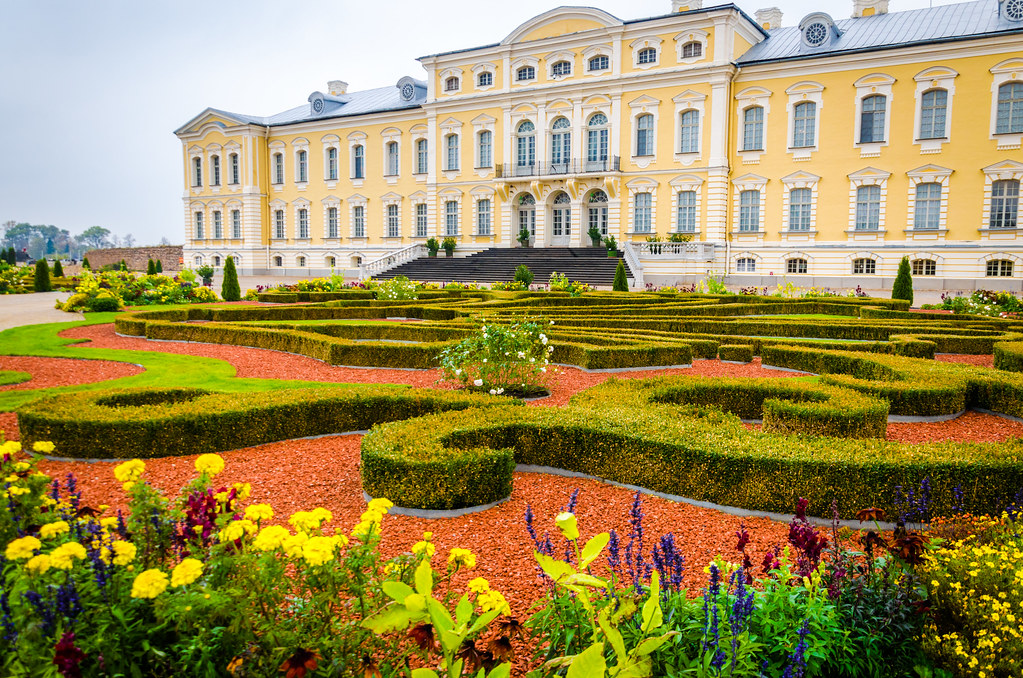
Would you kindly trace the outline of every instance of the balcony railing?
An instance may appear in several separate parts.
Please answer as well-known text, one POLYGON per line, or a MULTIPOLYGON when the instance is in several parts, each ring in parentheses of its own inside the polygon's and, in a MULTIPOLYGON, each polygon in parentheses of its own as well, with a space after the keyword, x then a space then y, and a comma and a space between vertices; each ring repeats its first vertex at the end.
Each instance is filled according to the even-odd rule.
POLYGON ((656 257, 679 259, 689 261, 713 261, 715 256, 715 247, 713 242, 642 242, 640 243, 630 243, 637 248, 637 253, 641 258, 656 257))
POLYGON ((365 280, 375 275, 389 270, 409 261, 419 258, 427 254, 427 249, 423 243, 417 243, 385 255, 377 259, 361 265, 359 271, 359 280, 365 280))
POLYGON ((548 176, 560 176, 582 174, 616 172, 620 171, 620 159, 617 155, 603 160, 595 160, 573 159, 562 162, 554 163, 550 162, 525 165, 513 164, 498 165, 495 169, 496 178, 518 178, 548 176))

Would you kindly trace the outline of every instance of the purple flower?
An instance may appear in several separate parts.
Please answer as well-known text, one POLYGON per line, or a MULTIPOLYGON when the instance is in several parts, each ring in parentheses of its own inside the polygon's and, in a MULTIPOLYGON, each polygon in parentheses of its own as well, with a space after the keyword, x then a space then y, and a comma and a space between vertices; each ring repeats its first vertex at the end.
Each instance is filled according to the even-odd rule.
POLYGON ((809 619, 806 619, 798 633, 799 641, 793 653, 789 658, 789 663, 783 674, 783 678, 803 678, 806 668, 805 652, 808 646, 806 638, 809 633, 809 619))
POLYGON ((67 630, 55 647, 53 663, 58 667, 58 671, 63 678, 81 678, 82 674, 80 665, 88 656, 74 644, 75 634, 67 630))
POLYGON ((613 571, 617 573, 621 564, 620 541, 616 531, 612 528, 609 533, 610 534, 607 559, 609 568, 613 571))

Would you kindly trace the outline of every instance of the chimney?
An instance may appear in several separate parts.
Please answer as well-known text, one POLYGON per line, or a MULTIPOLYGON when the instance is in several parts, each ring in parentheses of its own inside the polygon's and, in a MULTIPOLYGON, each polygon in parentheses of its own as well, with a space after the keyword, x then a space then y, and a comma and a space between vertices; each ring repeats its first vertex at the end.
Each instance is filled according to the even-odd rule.
POLYGON ((328 81, 328 91, 331 96, 338 96, 346 94, 348 83, 338 80, 328 81))
POLYGON ((888 13, 888 0, 853 0, 853 11, 852 18, 866 17, 888 13))
POLYGON ((679 12, 702 9, 703 4, 703 0, 672 0, 672 13, 679 12))
POLYGON ((758 24, 766 30, 781 28, 783 15, 782 11, 776 7, 770 7, 757 10, 755 13, 755 19, 758 24))

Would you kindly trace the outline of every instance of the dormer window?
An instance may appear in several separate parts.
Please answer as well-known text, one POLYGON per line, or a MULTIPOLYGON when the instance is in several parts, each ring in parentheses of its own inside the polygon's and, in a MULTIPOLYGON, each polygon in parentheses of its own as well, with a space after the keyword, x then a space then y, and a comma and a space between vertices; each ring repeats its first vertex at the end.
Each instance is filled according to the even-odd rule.
POLYGON ((453 76, 446 79, 444 89, 445 92, 457 92, 459 89, 459 78, 453 76))
POLYGON ((828 34, 827 26, 821 22, 815 22, 807 27, 804 32, 804 36, 807 43, 811 46, 816 47, 821 45, 827 40, 828 34))
POLYGON ((562 77, 571 75, 572 65, 570 61, 561 61, 554 63, 551 67, 551 77, 562 77))
POLYGON ((801 40, 804 46, 812 48, 818 48, 827 45, 832 39, 838 35, 838 31, 832 19, 827 13, 817 12, 806 16, 799 25, 801 40))
POLYGON ((530 81, 535 80, 535 68, 532 66, 523 66, 516 71, 516 80, 520 82, 525 81, 530 81))
POLYGON ((1002 7, 1002 11, 1005 18, 1011 21, 1023 21, 1023 0, 1004 0, 1002 7))

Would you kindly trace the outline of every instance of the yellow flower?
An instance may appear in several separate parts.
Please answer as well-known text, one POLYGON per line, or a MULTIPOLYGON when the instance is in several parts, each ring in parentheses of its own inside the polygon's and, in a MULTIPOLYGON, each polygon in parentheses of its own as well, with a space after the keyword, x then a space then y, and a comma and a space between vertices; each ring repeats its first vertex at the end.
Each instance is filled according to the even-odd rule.
POLYGON ((262 504, 254 504, 247 507, 244 514, 244 518, 257 522, 264 520, 269 520, 273 518, 274 513, 270 505, 264 503, 262 504))
POLYGON ((284 526, 274 525, 263 528, 259 533, 253 542, 253 547, 258 550, 263 551, 269 551, 279 548, 287 538, 291 536, 289 531, 284 526))
POLYGON ((233 521, 228 524, 221 532, 219 536, 221 542, 234 541, 241 538, 247 534, 250 535, 255 533, 257 528, 251 520, 244 519, 233 521))
POLYGON ((449 568, 459 569, 462 568, 471 569, 475 567, 476 561, 475 555, 469 549, 453 548, 449 551, 448 564, 449 568))
POLYGON ((289 518, 289 523, 297 530, 309 532, 319 529, 320 525, 325 522, 329 522, 333 519, 331 512, 321 507, 319 507, 311 511, 298 511, 289 518))
POLYGON ((107 528, 115 528, 118 524, 118 517, 108 517, 100 519, 100 526, 107 528))
POLYGON ((354 527, 351 534, 355 537, 363 541, 367 541, 380 533, 380 526, 378 522, 368 521, 363 520, 354 527))
POLYGON ((368 509, 380 513, 385 513, 393 506, 392 502, 385 498, 374 498, 368 504, 368 509))
POLYGON ((51 552, 50 557, 52 567, 66 570, 71 568, 75 559, 83 560, 87 554, 85 548, 80 544, 76 542, 69 542, 59 546, 51 552))
POLYGON ((40 453, 44 454, 48 454, 52 452, 55 448, 55 444, 51 442, 47 441, 38 441, 33 444, 33 450, 40 453))
POLYGON ((477 596, 477 603, 481 608, 485 612, 493 610, 497 610, 506 615, 510 615, 510 607, 502 593, 490 590, 477 596))
POLYGON ((129 493, 134 486, 136 482, 130 481, 126 482, 122 485, 123 492, 124 491, 129 493))
POLYGON ((282 546, 287 556, 292 557, 301 556, 303 545, 309 540, 309 536, 303 532, 299 532, 295 534, 287 536, 282 542, 282 546))
POLYGON ((115 477, 119 482, 124 483, 137 480, 141 476, 145 469, 145 463, 138 459, 134 459, 123 463, 114 468, 114 473, 115 477))
POLYGON ((489 583, 485 578, 477 577, 469 582, 468 585, 469 590, 478 594, 482 594, 490 590, 489 583))
POLYGON ((26 568, 32 575, 37 576, 46 572, 51 566, 50 557, 44 554, 41 554, 33 557, 27 561, 26 568))
POLYGON ((201 561, 193 558, 184 558, 173 570, 171 576, 171 586, 182 586, 190 584, 200 577, 203 571, 203 565, 201 561))
POLYGON ((216 454, 203 454, 198 457, 195 462, 195 467, 198 472, 202 474, 206 474, 212 477, 223 471, 225 464, 223 458, 216 454))
POLYGON ((556 517, 556 525, 564 538, 570 541, 574 541, 578 539, 579 535, 576 518, 573 513, 563 512, 556 517))
POLYGON ((15 560, 28 559, 33 557, 35 551, 41 547, 41 543, 39 539, 31 536, 27 536, 11 541, 7 546, 5 552, 5 557, 10 560, 15 560))
POLYGON ((168 586, 169 582, 167 575, 158 569, 148 569, 137 575, 133 582, 131 593, 132 598, 154 598, 164 592, 168 586))
POLYGON ((44 524, 40 529, 39 533, 41 537, 48 538, 60 535, 69 532, 69 524, 65 521, 57 521, 50 523, 44 524))
POLYGON ((26 494, 30 494, 31 490, 27 488, 19 486, 14 486, 9 488, 9 494, 12 496, 18 496, 26 494))
POLYGON ((429 559, 433 556, 436 550, 435 544, 427 541, 419 541, 413 545, 411 549, 414 554, 425 554, 429 559))
POLYGON ((128 565, 135 559, 137 550, 136 546, 133 543, 124 541, 117 541, 112 544, 114 553, 113 564, 120 566, 128 565))
POLYGON ((30 468, 30 464, 23 462, 18 462, 13 465, 13 470, 17 473, 26 471, 30 468))
POLYGON ((247 500, 251 494, 251 487, 250 483, 243 483, 235 482, 232 486, 236 493, 236 497, 241 500, 247 500))
POLYGON ((334 539, 330 537, 317 536, 309 539, 302 547, 302 553, 303 557, 308 564, 315 566, 322 565, 332 560, 336 543, 334 539))

